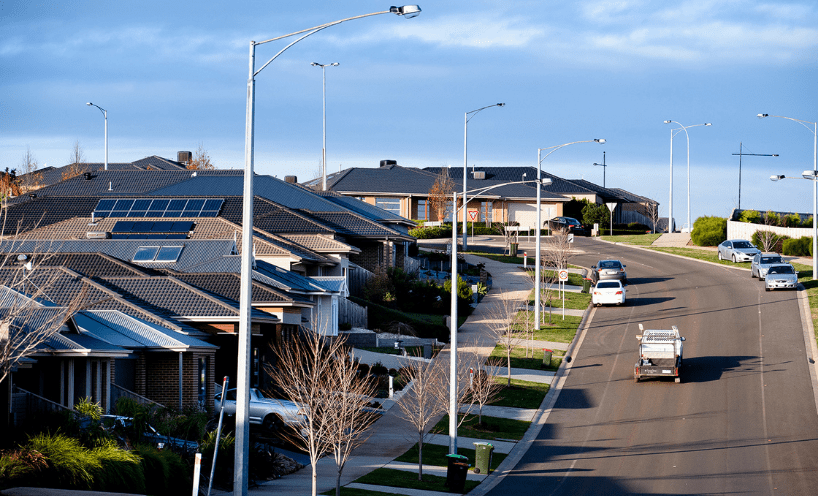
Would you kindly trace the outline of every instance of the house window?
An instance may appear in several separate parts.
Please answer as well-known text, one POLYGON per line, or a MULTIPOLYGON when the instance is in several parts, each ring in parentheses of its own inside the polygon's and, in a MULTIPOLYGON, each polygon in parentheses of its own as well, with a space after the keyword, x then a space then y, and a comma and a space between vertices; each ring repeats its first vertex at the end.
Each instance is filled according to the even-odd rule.
POLYGON ((481 202, 480 219, 481 222, 492 222, 492 202, 481 202))
POLYGON ((376 206, 392 213, 399 215, 401 214, 400 202, 400 198, 380 197, 376 197, 375 202, 376 206))
POLYGON ((198 362, 198 402, 200 406, 206 406, 207 397, 208 371, 208 357, 199 357, 198 362))
POLYGON ((427 208, 428 200, 418 200, 417 209, 417 220, 428 220, 427 213, 427 208))
POLYGON ((251 374, 252 376, 251 381, 252 387, 259 388, 260 368, 260 355, 258 346, 257 347, 252 348, 252 367, 251 374))

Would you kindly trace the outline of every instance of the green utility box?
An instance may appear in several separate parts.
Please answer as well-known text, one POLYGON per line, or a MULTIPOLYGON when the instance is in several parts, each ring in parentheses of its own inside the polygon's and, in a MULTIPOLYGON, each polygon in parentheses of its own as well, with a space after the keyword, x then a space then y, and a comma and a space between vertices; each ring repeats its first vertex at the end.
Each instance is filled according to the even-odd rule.
POLYGON ((542 366, 545 367, 550 367, 552 359, 553 351, 549 349, 543 349, 543 357, 542 366))

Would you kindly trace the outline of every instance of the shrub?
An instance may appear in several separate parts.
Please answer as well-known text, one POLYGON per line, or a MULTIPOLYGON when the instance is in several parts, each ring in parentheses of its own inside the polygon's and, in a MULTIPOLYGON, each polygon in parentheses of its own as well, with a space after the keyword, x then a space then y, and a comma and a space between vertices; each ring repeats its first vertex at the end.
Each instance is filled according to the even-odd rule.
POLYGON ((761 215, 758 211, 752 210, 744 210, 741 214, 739 220, 740 222, 753 223, 761 223, 761 215))
POLYGON ((153 446, 145 444, 135 446, 134 451, 141 459, 141 465, 144 473, 149 475, 146 479, 146 494, 168 496, 183 494, 190 494, 192 489, 192 481, 189 475, 191 471, 179 455, 169 450, 158 450, 153 446))
POLYGON ((812 228, 813 226, 813 220, 812 216, 810 216, 800 224, 801 227, 812 228))
MULTIPOLYGON (((470 285, 458 275, 457 290, 458 312, 464 315, 467 314, 461 312, 468 312, 473 296, 473 292, 470 285)), ((444 291, 450 295, 451 295, 452 285, 451 280, 447 280, 444 285, 444 291)))
POLYGON ((29 481, 37 477, 40 471, 47 469, 48 465, 46 458, 37 451, 26 449, 17 449, 19 450, 8 451, 0 453, 0 488, 4 487, 19 486, 28 486, 33 485, 29 481))
POLYGON ((778 226, 782 224, 782 220, 780 216, 775 212, 771 211, 767 211, 764 217, 764 224, 772 226, 778 226))
POLYGON ((792 214, 787 215, 783 218, 783 222, 782 222, 785 227, 797 227, 801 224, 801 220, 800 215, 792 213, 792 214))
POLYGON ((783 242, 783 254, 791 256, 811 256, 812 246, 812 237, 802 237, 795 239, 788 239, 783 242))
POLYGON ((139 456, 134 453, 121 449, 113 442, 109 442, 93 449, 90 454, 99 461, 100 467, 93 473, 94 481, 93 486, 97 491, 139 493, 142 494, 146 492, 145 483, 145 473, 141 465, 139 456))
MULTIPOLYGON (((763 236, 767 235, 771 231, 762 230, 758 230, 753 233, 751 239, 752 245, 759 247, 760 250, 764 250, 764 242, 763 236)), ((783 247, 783 242, 787 239, 791 239, 787 236, 774 234, 775 238, 775 243, 769 251, 773 251, 777 253, 782 253, 783 247)))
POLYGON ((388 369, 379 361, 377 362, 371 366, 370 371, 371 374, 380 376, 381 375, 385 375, 388 373, 388 369))
POLYGON ((89 490, 93 488, 93 475, 101 469, 101 462, 95 457, 75 439, 59 434, 52 435, 46 434, 38 434, 31 438, 26 447, 29 450, 40 452, 46 457, 48 466, 33 482, 42 487, 48 487, 89 490))
POLYGON ((102 409, 101 405, 99 403, 95 403, 88 397, 84 397, 79 400, 79 402, 74 406, 74 410, 87 417, 93 420, 98 421, 101 419, 102 409))
POLYGON ((444 226, 430 227, 420 227, 409 230, 409 235, 419 239, 450 238, 452 234, 451 229, 451 225, 442 225, 444 226))
POLYGON ((696 219, 691 236, 691 240, 698 246, 716 246, 726 239, 727 220, 725 218, 710 216, 703 216, 696 219))
POLYGON ((648 231, 652 229, 641 223, 636 222, 632 222, 627 225, 628 230, 644 231, 648 231))

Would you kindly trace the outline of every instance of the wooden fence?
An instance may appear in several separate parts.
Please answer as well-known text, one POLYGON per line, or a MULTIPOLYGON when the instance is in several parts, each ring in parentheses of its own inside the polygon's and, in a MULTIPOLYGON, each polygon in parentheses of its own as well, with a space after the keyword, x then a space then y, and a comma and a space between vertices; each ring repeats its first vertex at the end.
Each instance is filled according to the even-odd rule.
POLYGON ((339 308, 339 324, 349 323, 353 327, 366 329, 368 325, 368 308, 357 304, 345 298, 341 298, 339 308))

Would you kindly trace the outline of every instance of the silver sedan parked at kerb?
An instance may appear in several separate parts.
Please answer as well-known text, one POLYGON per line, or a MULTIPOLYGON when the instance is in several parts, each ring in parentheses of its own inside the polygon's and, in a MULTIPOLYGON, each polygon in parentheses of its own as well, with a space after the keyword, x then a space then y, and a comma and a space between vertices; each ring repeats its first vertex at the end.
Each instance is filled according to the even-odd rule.
POLYGON ((776 253, 757 253, 753 258, 751 262, 751 278, 757 277, 764 281, 768 268, 772 265, 786 263, 780 255, 776 253))
POLYGON ((618 260, 602 260, 592 267, 594 281, 615 279, 620 280, 624 283, 627 283, 627 275, 625 271, 625 265, 618 260))
POLYGON ((796 289, 798 284, 798 272, 794 270, 793 266, 789 264, 777 264, 769 267, 765 281, 765 290, 769 291, 773 289, 796 289))
POLYGON ((735 239, 737 240, 727 240, 718 245, 718 256, 719 260, 732 260, 734 263, 739 262, 750 262, 755 254, 760 253, 758 249, 747 240, 735 239))

